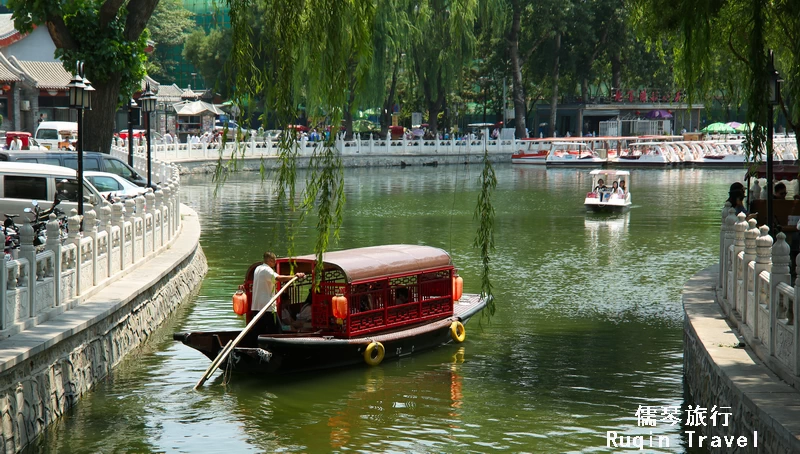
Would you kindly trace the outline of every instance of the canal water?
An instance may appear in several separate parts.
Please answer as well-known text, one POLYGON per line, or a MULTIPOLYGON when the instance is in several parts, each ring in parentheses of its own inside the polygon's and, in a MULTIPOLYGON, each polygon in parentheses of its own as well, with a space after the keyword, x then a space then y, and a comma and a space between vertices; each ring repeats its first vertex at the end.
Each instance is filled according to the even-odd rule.
MULTIPOLYGON (((588 215, 581 204, 590 184, 586 170, 550 170, 504 164, 496 166, 498 186, 493 198, 496 207, 495 250, 491 265, 497 312, 494 317, 474 317, 467 326, 467 342, 381 364, 272 380, 234 374, 226 385, 220 371, 199 391, 191 390, 210 362, 199 353, 170 339, 173 332, 240 327, 245 323, 231 311, 231 297, 249 264, 258 261, 264 248, 286 254, 289 221, 273 198, 274 184, 253 172, 232 176, 216 195, 211 176, 184 177, 183 201, 199 212, 203 229, 201 242, 211 268, 201 288, 144 345, 38 439, 28 452, 170 452, 209 453, 358 451, 363 452, 619 452, 621 448, 607 447, 607 431, 656 439, 649 452, 689 452, 680 426, 660 421, 655 428, 637 426, 637 407, 683 406, 681 288, 692 275, 717 261, 721 207, 731 182, 741 178, 741 171, 687 169, 631 171, 632 210, 624 215, 588 215), (666 437, 670 446, 658 448, 658 434, 666 437)), ((480 168, 471 166, 346 169, 346 208, 338 248, 398 243, 428 244, 448 250, 465 281, 465 292, 479 291, 479 254, 472 244, 477 225, 473 219, 480 168)), ((312 253, 316 220, 308 219, 296 231, 297 252, 312 253)))

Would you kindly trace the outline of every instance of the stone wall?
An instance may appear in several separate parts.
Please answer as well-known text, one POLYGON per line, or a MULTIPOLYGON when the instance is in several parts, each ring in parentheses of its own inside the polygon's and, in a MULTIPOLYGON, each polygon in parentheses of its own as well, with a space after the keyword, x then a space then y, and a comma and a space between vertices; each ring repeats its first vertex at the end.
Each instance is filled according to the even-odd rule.
POLYGON ((196 249, 153 285, 139 293, 129 301, 117 306, 101 321, 82 328, 76 333, 0 374, 0 413, 2 432, 0 439, 0 453, 14 453, 22 449, 96 384, 110 373, 111 369, 136 347, 183 302, 193 293, 207 271, 207 263, 201 247, 197 244, 196 249))
POLYGON ((710 425, 699 428, 702 436, 736 436, 745 435, 751 439, 754 431, 758 433, 758 447, 749 445, 745 448, 710 448, 711 453, 775 453, 786 454, 800 452, 800 441, 793 432, 797 431, 797 405, 800 401, 800 396, 788 385, 779 381, 763 364, 758 361, 725 320, 724 315, 716 301, 716 275, 712 267, 695 275, 684 288, 683 299, 685 313, 684 332, 684 385, 690 396, 687 400, 691 405, 699 405, 710 410, 714 407, 730 407, 730 425, 726 427, 710 425))

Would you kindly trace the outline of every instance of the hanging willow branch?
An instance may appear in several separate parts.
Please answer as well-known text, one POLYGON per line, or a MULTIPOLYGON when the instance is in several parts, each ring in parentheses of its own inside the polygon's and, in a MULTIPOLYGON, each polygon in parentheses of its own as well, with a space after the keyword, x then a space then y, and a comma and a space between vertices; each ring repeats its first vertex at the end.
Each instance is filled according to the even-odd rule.
POLYGON ((482 268, 481 273, 481 296, 488 299, 489 316, 494 315, 496 309, 492 294, 492 285, 489 277, 490 271, 490 254, 495 249, 494 238, 494 219, 495 211, 491 201, 491 196, 497 185, 496 175, 489 159, 488 148, 485 148, 483 159, 483 170, 481 174, 481 189, 474 214, 474 218, 478 220, 479 224, 473 246, 480 250, 482 268))

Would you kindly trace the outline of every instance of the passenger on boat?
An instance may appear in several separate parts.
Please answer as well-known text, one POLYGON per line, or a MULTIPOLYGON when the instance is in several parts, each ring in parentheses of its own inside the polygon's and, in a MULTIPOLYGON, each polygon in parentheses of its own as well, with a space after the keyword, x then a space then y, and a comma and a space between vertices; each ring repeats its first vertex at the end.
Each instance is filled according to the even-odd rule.
MULTIPOLYGON (((246 320, 248 324, 267 304, 273 297, 275 290, 275 281, 286 282, 295 277, 302 279, 306 274, 297 272, 293 275, 279 275, 275 270, 277 257, 271 252, 264 252, 263 257, 263 263, 254 270, 253 280, 251 310, 246 315, 246 320)), ((273 313, 262 316, 256 328, 258 332, 267 332, 273 329, 277 324, 275 313, 276 311, 276 305, 274 304, 268 309, 273 313)), ((244 285, 239 288, 243 289, 244 285)))
POLYGON ((310 288, 308 294, 301 307, 296 314, 286 305, 281 312, 281 323, 283 331, 302 331, 311 328, 312 314, 312 292, 313 288, 310 288))
POLYGON ((623 196, 624 196, 627 191, 626 184, 625 180, 621 180, 619 184, 620 191, 623 196))
POLYGON ((783 183, 779 183, 775 185, 775 188, 773 198, 776 200, 785 200, 787 195, 787 189, 785 184, 783 183))
POLYGON ((607 189, 603 179, 599 179, 598 182, 597 186, 594 189, 595 192, 600 192, 605 189, 607 189))
POLYGON ((612 182, 612 188, 611 192, 613 197, 615 198, 620 197, 618 198, 624 197, 624 192, 617 181, 612 182))
POLYGON ((406 304, 408 301, 408 289, 403 287, 395 289, 395 304, 397 305, 406 304))

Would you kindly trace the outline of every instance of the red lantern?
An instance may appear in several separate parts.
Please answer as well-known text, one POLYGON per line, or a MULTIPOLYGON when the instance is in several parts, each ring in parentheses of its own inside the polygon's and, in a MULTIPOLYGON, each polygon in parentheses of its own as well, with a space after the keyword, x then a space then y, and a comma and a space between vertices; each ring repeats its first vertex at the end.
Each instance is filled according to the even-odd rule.
POLYGON ((452 287, 453 285, 452 293, 453 301, 457 301, 461 298, 463 291, 463 278, 457 275, 453 279, 452 287))
POLYGON ((335 318, 339 319, 343 319, 347 317, 347 298, 342 295, 337 295, 332 298, 332 304, 333 314, 335 318))
POLYGON ((234 312, 238 315, 243 315, 250 311, 250 305, 246 294, 242 290, 238 290, 233 296, 233 308, 234 312))
POLYGON ((7 83, 2 86, 2 90, 7 91, 11 89, 11 86, 7 83))

